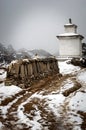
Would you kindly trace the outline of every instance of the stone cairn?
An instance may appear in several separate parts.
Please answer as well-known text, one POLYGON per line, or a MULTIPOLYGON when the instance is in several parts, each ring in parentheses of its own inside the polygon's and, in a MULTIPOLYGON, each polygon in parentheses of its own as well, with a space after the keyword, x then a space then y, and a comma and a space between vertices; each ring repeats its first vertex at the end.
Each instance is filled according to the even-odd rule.
POLYGON ((7 77, 5 83, 7 85, 13 85, 11 84, 17 85, 23 88, 30 86, 32 81, 35 80, 45 77, 51 74, 57 73, 59 74, 58 62, 57 61, 55 58, 47 58, 43 59, 29 59, 31 60, 27 59, 17 60, 10 63, 7 70, 7 77))

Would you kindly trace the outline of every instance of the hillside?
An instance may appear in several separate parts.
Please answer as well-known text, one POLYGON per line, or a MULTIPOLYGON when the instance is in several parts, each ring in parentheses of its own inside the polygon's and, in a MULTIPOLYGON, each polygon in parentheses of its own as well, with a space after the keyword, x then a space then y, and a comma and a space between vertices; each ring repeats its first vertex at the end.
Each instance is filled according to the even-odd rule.
POLYGON ((17 54, 18 57, 20 55, 19 59, 20 58, 26 58, 24 57, 28 58, 26 57, 33 59, 37 54, 39 58, 47 58, 51 56, 53 56, 48 52, 47 51, 40 49, 36 49, 32 50, 24 49, 25 48, 18 50, 16 54, 17 54))
POLYGON ((9 63, 13 60, 15 59, 16 52, 13 48, 12 45, 7 46, 7 47, 4 45, 0 43, 0 63, 9 63))
MULTIPOLYGON (((9 86, 5 86, 3 82, 0 85, 0 95, 1 99, 0 104, 0 130, 85 130, 86 128, 86 107, 85 103, 86 97, 86 70, 85 68, 81 68, 77 66, 74 66, 65 62, 58 62, 59 66, 60 72, 63 76, 59 77, 55 74, 51 76, 49 76, 34 82, 32 86, 26 89, 22 89, 17 86, 13 86, 13 85, 9 86)), ((4 70, 0 70, 0 79, 4 81, 6 73, 4 70)))
POLYGON ((0 63, 9 63, 13 60, 26 59, 24 58, 33 59, 37 54, 38 58, 45 58, 52 57, 52 55, 48 52, 44 50, 40 49, 36 49, 32 50, 24 49, 25 48, 21 49, 17 50, 18 51, 14 50, 15 49, 11 46, 13 45, 4 46, 6 45, 0 43, 0 63))

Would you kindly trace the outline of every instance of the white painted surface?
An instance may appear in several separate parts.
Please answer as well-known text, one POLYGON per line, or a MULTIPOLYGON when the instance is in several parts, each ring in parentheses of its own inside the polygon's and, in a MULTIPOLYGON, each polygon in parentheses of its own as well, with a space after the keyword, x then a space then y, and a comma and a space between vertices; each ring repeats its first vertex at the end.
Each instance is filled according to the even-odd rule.
POLYGON ((76 33, 77 32, 76 28, 77 30, 76 25, 70 25, 72 26, 68 25, 68 27, 66 24, 65 31, 66 33, 70 32, 68 33, 72 32, 70 33, 76 33))
POLYGON ((64 25, 65 31, 65 33, 61 34, 60 33, 57 37, 59 40, 59 55, 62 57, 78 57, 82 56, 82 45, 81 41, 84 37, 81 35, 77 34, 77 26, 75 24, 69 23, 64 25))
POLYGON ((59 51, 60 56, 81 56, 82 54, 82 49, 81 42, 80 38, 74 37, 76 38, 70 37, 61 37, 60 40, 59 48, 60 46, 59 51))
MULTIPOLYGON (((61 34, 58 35, 59 36, 59 40, 60 38, 65 36, 66 37, 66 36, 79 36, 77 33, 70 32, 70 33, 68 32, 61 34)), ((82 36, 80 35, 80 36, 82 36)))

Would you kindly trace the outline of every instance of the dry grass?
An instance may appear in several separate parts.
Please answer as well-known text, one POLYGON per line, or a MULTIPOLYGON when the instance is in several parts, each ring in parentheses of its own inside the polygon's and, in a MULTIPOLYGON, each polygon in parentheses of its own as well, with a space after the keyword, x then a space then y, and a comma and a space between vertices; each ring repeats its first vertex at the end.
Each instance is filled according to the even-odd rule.
POLYGON ((63 95, 67 97, 68 96, 72 93, 76 91, 77 90, 82 87, 80 83, 76 82, 75 82, 74 86, 68 89, 63 92, 63 95))
POLYGON ((83 119, 82 125, 81 126, 82 130, 86 130, 86 112, 78 111, 78 114, 80 114, 82 119, 83 119))

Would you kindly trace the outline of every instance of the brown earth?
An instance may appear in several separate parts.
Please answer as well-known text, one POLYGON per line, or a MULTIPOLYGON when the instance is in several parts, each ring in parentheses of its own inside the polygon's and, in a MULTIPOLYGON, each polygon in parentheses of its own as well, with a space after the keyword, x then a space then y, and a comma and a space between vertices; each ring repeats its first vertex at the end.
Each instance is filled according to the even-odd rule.
MULTIPOLYGON (((18 106, 22 103, 26 101, 28 99, 35 93, 37 92, 38 93, 43 92, 43 95, 48 95, 49 93, 57 91, 60 87, 63 81, 67 79, 67 78, 71 78, 71 80, 73 80, 76 86, 64 92, 64 95, 67 96, 71 93, 75 91, 81 87, 81 85, 75 81, 76 80, 72 78, 71 75, 60 76, 57 74, 53 74, 51 77, 51 75, 42 79, 38 80, 35 80, 29 88, 24 89, 20 92, 11 97, 4 99, 6 100, 1 101, 0 106, 5 106, 14 101, 17 99, 17 101, 13 103, 11 107, 7 109, 9 110, 8 111, 6 115, 6 117, 5 119, 0 111, 0 121, 4 126, 2 130, 30 130, 31 128, 31 126, 27 128, 27 125, 25 124, 17 124, 18 119, 17 114, 18 106)), ((41 118, 38 122, 43 126, 43 129, 41 130, 47 130, 47 126, 49 130, 72 130, 73 128, 72 124, 68 124, 67 122, 64 126, 64 119, 65 117, 63 116, 57 119, 54 114, 50 111, 46 110, 47 106, 47 104, 45 100, 42 100, 38 98, 33 98, 30 102, 25 104, 24 107, 24 113, 26 113, 28 118, 31 120, 33 120, 33 118, 35 115, 35 110, 36 110, 35 106, 37 106, 37 107, 41 113, 41 118), (30 116, 29 114, 30 112, 30 116)), ((82 130, 85 130, 83 126, 82 125, 82 130)), ((66 109, 64 106, 64 111, 66 111, 66 109)), ((83 121, 83 125, 86 125, 84 122, 83 121)), ((81 116, 83 114, 79 112, 81 116)), ((83 116, 84 119, 86 117, 86 113, 85 116, 85 117, 83 116)))

